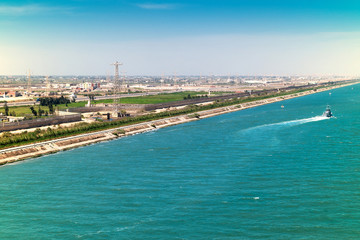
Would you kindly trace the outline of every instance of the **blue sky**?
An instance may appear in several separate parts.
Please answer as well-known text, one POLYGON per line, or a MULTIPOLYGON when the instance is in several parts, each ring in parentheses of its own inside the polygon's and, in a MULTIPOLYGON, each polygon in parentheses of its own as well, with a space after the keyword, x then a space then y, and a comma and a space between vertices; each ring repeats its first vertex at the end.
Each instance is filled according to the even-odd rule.
POLYGON ((116 60, 124 62, 123 70, 130 74, 148 74, 152 75, 171 74, 190 74, 289 75, 329 74, 350 75, 359 75, 360 39, 360 1, 287 0, 222 0, 145 1, 113 0, 67 0, 51 1, 47 0, 29 1, 0 1, 0 75, 23 74, 30 68, 34 74, 64 75, 69 74, 87 75, 112 73, 110 63, 116 60))

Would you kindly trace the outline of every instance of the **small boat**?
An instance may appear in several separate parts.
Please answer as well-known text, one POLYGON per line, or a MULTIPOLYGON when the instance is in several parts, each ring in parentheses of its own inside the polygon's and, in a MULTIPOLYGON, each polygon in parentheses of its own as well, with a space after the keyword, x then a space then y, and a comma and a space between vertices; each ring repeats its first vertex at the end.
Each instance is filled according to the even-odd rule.
POLYGON ((331 110, 330 111, 330 107, 328 104, 327 107, 325 111, 322 116, 324 117, 328 117, 329 118, 333 116, 331 110))

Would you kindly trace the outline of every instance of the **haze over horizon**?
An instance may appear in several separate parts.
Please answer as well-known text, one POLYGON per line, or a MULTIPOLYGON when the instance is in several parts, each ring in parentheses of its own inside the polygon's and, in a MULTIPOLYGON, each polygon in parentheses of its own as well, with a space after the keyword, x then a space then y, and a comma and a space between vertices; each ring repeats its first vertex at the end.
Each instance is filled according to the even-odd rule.
POLYGON ((177 1, 171 0, 164 1, 94 0, 60 0, 55 3, 48 0, 17 0, 13 1, 5 0, 0 3, 0 75, 24 75, 29 68, 36 75, 104 75, 113 73, 111 63, 117 60, 125 64, 120 69, 130 75, 173 75, 176 71, 177 75, 236 75, 360 75, 360 28, 357 23, 360 19, 360 2, 352 1, 333 1, 315 0, 311 1, 259 0, 222 1, 188 0, 177 1))

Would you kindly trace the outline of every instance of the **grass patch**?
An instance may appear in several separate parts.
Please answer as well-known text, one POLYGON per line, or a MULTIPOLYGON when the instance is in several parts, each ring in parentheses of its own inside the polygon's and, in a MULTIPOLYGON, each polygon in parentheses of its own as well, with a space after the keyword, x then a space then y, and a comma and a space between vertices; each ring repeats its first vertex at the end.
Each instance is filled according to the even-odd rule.
POLYGON ((168 93, 155 95, 151 95, 138 97, 128 97, 122 98, 120 99, 120 103, 131 104, 154 104, 178 101, 184 100, 184 97, 186 97, 190 94, 192 96, 201 95, 205 95, 208 93, 204 92, 198 92, 184 91, 186 92, 172 93, 168 93))
MULTIPOLYGON (((190 94, 192 96, 203 95, 207 95, 208 93, 203 91, 199 92, 187 91, 182 92, 172 93, 165 93, 156 95, 152 95, 136 97, 128 97, 120 98, 120 103, 129 104, 154 104, 171 102, 184 100, 184 97, 186 97, 190 94)), ((29 106, 18 106, 14 107, 14 106, 9 107, 9 112, 11 113, 15 112, 16 116, 21 116, 32 115, 29 104, 29 106)), ((69 103, 67 107, 66 104, 61 104, 53 107, 55 108, 59 108, 59 110, 65 110, 68 108, 86 107, 87 101, 79 101, 81 102, 69 103)), ((308 88, 298 90, 294 90, 290 92, 282 92, 275 94, 266 96, 270 97, 287 95, 293 93, 297 93, 310 90, 320 89, 324 87, 331 86, 331 83, 330 85, 314 87, 310 89, 308 88)), ((111 104, 115 101, 112 99, 105 99, 103 100, 96 100, 93 102, 94 104, 101 103, 107 103, 111 104)), ((212 92, 210 96, 218 95, 222 95, 226 93, 229 94, 228 92, 212 92)), ((41 108, 46 111, 49 111, 48 107, 42 106, 41 108)), ((0 112, 5 113, 5 109, 0 107, 0 112)), ((34 106, 35 110, 38 110, 38 106, 34 106)), ((333 85, 337 84, 332 84, 333 85)))
MULTIPOLYGON (((186 108, 175 110, 158 113, 152 113, 136 117, 127 117, 117 121, 105 122, 83 123, 79 123, 72 127, 62 128, 56 129, 38 130, 34 132, 25 132, 17 134, 12 134, 9 132, 5 133, 1 139, 0 137, 0 148, 16 146, 58 138, 75 135, 113 128, 160 119, 187 114, 192 114, 191 117, 199 118, 198 111, 208 110, 233 105, 260 100, 277 96, 292 94, 309 90, 320 89, 318 88, 310 88, 290 91, 285 93, 281 93, 235 99, 221 101, 217 101, 212 104, 202 106, 192 105, 187 106, 186 108)), ((116 133, 122 134, 121 130, 116 133)))
MULTIPOLYGON (((183 92, 171 93, 167 93, 155 95, 142 96, 138 97, 126 97, 120 98, 120 103, 127 104, 154 104, 185 100, 183 99, 189 95, 193 96, 202 95, 206 95, 208 92, 201 92, 185 91, 183 92)), ((32 115, 29 104, 29 106, 13 106, 9 107, 9 112, 15 112, 16 116, 21 116, 32 115)), ((85 107, 88 101, 79 101, 81 102, 69 103, 66 107, 66 104, 60 104, 56 106, 54 104, 54 109, 58 108, 60 110, 65 110, 68 108, 72 108, 85 107)), ((109 104, 113 103, 115 101, 113 99, 109 99, 97 100, 95 98, 94 104, 98 104, 102 103, 109 104)), ((224 94, 223 92, 214 92, 211 96, 224 94)), ((49 111, 48 107, 42 106, 41 108, 46 111, 49 111)), ((0 112, 5 113, 5 109, 0 107, 0 112)), ((37 110, 39 106, 34 106, 35 110, 37 110)))

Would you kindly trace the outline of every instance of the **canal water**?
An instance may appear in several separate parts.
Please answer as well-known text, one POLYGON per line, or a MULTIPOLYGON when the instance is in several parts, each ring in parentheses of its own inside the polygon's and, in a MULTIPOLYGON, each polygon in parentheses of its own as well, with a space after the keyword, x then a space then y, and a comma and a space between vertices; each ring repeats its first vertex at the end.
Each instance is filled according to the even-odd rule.
POLYGON ((355 85, 325 92, 192 122, 112 141, 97 144, 5 166, 0 168, 0 239, 335 239, 356 239, 360 233, 360 85, 355 85), (320 116, 329 103, 336 118, 327 119, 320 116))

